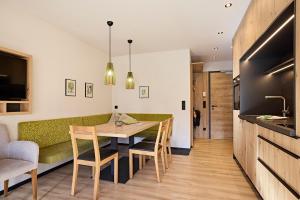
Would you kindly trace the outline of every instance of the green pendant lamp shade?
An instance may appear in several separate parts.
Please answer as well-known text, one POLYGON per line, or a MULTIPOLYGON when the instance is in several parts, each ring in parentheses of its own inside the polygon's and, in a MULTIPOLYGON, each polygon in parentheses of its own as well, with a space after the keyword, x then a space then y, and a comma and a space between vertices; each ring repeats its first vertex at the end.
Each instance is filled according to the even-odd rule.
POLYGON ((107 64, 105 72, 104 83, 106 85, 115 85, 116 83, 116 76, 114 71, 113 64, 111 61, 111 27, 113 24, 113 22, 112 21, 108 21, 107 24, 109 27, 109 62, 107 64))
POLYGON ((134 89, 135 87, 134 79, 133 74, 131 71, 131 48, 132 40, 128 40, 129 46, 129 71, 127 75, 126 82, 126 89, 134 89))

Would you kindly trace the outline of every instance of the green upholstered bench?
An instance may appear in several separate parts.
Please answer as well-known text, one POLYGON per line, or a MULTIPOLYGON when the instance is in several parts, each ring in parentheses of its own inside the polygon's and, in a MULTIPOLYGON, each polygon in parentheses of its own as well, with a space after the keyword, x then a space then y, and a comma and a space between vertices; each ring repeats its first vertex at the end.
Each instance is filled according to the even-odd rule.
MULTIPOLYGON (((21 122, 18 124, 19 140, 24 140, 33 141, 38 144, 40 149, 39 162, 44 163, 50 164, 65 160, 73 156, 73 154, 71 141, 69 133, 69 125, 76 125, 91 126, 106 123, 110 120, 111 114, 106 114, 102 115, 98 115, 79 117, 57 119, 36 121, 21 122)), ((92 143, 89 141, 80 140, 78 143, 80 153, 83 153, 92 149, 93 149, 92 143)), ((100 146, 102 145, 110 140, 110 138, 103 137, 99 137, 100 146)))
MULTIPOLYGON (((139 121, 163 121, 167 119, 172 117, 174 115, 170 114, 149 114, 131 113, 126 113, 130 116, 138 120, 139 121)), ((153 127, 152 127, 136 135, 136 137, 149 138, 156 138, 157 132, 159 127, 158 125, 153 127)))

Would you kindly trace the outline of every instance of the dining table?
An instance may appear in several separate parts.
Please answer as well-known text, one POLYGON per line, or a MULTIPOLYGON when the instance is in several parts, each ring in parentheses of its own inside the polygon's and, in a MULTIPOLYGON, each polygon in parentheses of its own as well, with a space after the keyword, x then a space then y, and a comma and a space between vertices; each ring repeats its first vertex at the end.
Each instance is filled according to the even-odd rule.
MULTIPOLYGON (((160 121, 141 121, 131 124, 123 124, 120 126, 118 126, 114 123, 107 123, 99 125, 96 125, 96 132, 97 136, 107 137, 111 137, 111 142, 109 146, 104 148, 110 148, 119 151, 119 147, 118 140, 120 138, 126 138, 129 140, 128 145, 128 149, 134 145, 134 139, 135 135, 152 127, 159 125, 160 121)), ((129 157, 124 156, 119 158, 119 183, 126 183, 129 179, 129 157)), ((101 179, 106 180, 113 181, 113 171, 114 165, 112 161, 109 166, 102 170, 100 177, 101 179)), ((138 171, 138 158, 134 158, 134 172, 138 171)))

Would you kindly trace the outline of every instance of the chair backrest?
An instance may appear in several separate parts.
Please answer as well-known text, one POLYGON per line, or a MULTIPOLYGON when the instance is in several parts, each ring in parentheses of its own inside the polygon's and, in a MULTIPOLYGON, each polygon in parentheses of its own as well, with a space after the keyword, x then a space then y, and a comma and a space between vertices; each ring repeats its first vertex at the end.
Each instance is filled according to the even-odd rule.
POLYGON ((169 124, 168 129, 167 140, 170 140, 172 135, 173 129, 173 122, 174 118, 172 117, 173 118, 169 118, 169 124))
POLYGON ((162 146, 164 142, 166 137, 167 131, 169 120, 165 120, 165 121, 160 122, 158 131, 155 144, 155 151, 159 151, 158 150, 160 143, 162 146))
POLYGON ((5 158, 7 155, 7 145, 10 141, 9 134, 7 128, 5 124, 0 124, 0 159, 5 158))
POLYGON ((100 156, 99 147, 98 138, 96 134, 96 127, 94 126, 70 126, 70 131, 72 144, 73 150, 74 160, 78 160, 77 159, 79 155, 78 150, 77 139, 82 140, 91 140, 93 143, 94 150, 95 156, 95 161, 96 163, 100 163, 100 156))

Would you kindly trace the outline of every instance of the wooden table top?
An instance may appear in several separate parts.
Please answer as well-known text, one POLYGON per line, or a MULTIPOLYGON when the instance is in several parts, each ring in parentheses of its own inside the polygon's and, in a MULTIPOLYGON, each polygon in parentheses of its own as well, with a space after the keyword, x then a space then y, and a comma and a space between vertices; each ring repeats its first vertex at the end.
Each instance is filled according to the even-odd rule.
POLYGON ((117 125, 116 127, 114 123, 109 123, 98 125, 96 127, 97 136, 115 137, 122 138, 127 138, 154 126, 158 125, 160 123, 157 121, 140 121, 140 122, 133 124, 127 125, 123 125, 119 127, 117 125))

